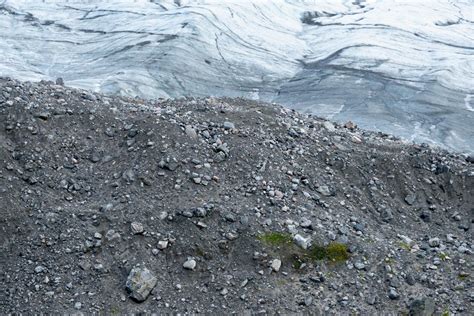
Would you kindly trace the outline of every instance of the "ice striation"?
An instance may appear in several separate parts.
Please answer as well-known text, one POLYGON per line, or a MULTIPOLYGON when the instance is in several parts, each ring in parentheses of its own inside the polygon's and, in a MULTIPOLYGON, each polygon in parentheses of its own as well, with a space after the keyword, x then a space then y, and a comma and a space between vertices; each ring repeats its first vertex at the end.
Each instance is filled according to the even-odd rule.
POLYGON ((26 80, 54 79, 61 76, 68 85, 113 94, 147 97, 213 96, 243 97, 279 103, 295 109, 340 121, 352 120, 362 127, 395 134, 409 140, 431 143, 462 152, 474 152, 474 23, 472 0, 404 0, 344 1, 340 0, 210 1, 37 1, 7 0, 0 3, 0 75, 26 80))

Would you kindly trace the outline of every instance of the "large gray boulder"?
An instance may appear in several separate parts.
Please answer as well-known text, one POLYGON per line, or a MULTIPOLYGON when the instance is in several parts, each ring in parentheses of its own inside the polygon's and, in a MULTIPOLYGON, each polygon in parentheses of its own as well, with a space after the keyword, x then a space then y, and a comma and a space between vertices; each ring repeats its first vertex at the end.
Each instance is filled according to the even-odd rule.
POLYGON ((157 283, 157 278, 145 267, 134 267, 130 272, 126 282, 126 288, 129 293, 130 297, 139 302, 145 301, 157 283))

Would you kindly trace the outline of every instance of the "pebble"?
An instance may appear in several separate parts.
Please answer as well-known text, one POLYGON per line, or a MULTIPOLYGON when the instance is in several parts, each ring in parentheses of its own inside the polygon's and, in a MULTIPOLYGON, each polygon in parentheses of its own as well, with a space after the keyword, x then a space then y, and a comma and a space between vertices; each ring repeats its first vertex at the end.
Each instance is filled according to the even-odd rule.
POLYGON ((359 261, 357 261, 354 265, 354 267, 358 270, 364 270, 366 266, 365 265, 365 264, 359 261))
POLYGON ((304 304, 305 306, 309 306, 312 305, 313 300, 312 296, 306 296, 304 300, 304 304))
POLYGON ((354 143, 358 144, 362 143, 362 139, 359 137, 354 135, 352 136, 351 137, 351 141, 354 143))
POLYGON ((323 127, 329 131, 331 131, 329 132, 335 131, 335 127, 334 124, 328 121, 324 121, 323 123, 323 127))
POLYGON ((189 270, 194 270, 197 264, 195 260, 193 259, 189 259, 183 263, 183 268, 189 270))
POLYGON ((311 242, 311 237, 305 238, 297 233, 294 237, 294 241, 296 244, 297 245, 303 249, 308 249, 311 242))
POLYGON ((317 189, 318 192, 324 196, 331 196, 332 194, 328 186, 324 185, 323 186, 319 186, 317 189))
POLYGON ((413 205, 416 200, 416 195, 412 193, 410 194, 408 194, 405 198, 405 202, 409 205, 413 205))
POLYGON ((223 125, 224 127, 224 129, 235 129, 235 124, 231 122, 227 121, 225 121, 223 125))
POLYGON ((384 209, 381 214, 382 216, 382 220, 386 222, 389 222, 394 218, 393 213, 390 209, 384 209))
POLYGON ((367 304, 372 305, 374 305, 376 302, 376 296, 372 294, 370 296, 369 294, 366 298, 366 300, 367 304))
POLYGON ((389 293, 388 295, 390 299, 395 300, 399 299, 400 295, 399 294, 396 290, 395 288, 390 288, 389 293))
POLYGON ((168 241, 166 240, 160 240, 158 243, 158 249, 163 250, 167 248, 168 246, 168 241))
POLYGON ((430 239, 429 239, 428 243, 430 246, 431 247, 439 247, 440 245, 440 239, 438 238, 432 238, 430 239))
POLYGON ((362 232, 362 233, 364 232, 364 228, 365 228, 364 224, 360 223, 355 223, 353 226, 354 229, 358 232, 362 232))
POLYGON ((112 230, 108 230, 105 236, 105 238, 109 241, 111 241, 115 239, 119 239, 120 238, 120 234, 116 232, 114 231, 116 230, 110 229, 112 230))
POLYGON ((300 226, 303 228, 311 228, 312 226, 312 224, 311 220, 307 219, 302 219, 301 223, 300 221, 300 226))
POLYGON ((408 273, 405 278, 406 283, 412 286, 415 285, 416 281, 415 277, 412 275, 414 274, 408 273))
POLYGON ((186 125, 185 128, 185 132, 187 136, 193 139, 196 139, 197 138, 197 134, 195 129, 190 125, 186 125))
POLYGON ((409 315, 418 316, 433 315, 435 311, 435 302, 430 298, 426 298, 422 299, 417 299, 412 302, 409 306, 409 315))
POLYGON ((278 259, 274 259, 273 261, 272 259, 271 267, 273 271, 278 272, 280 270, 282 262, 278 259))
POLYGON ((141 234, 145 231, 144 230, 143 224, 142 224, 139 222, 132 222, 131 225, 131 229, 133 234, 141 234))

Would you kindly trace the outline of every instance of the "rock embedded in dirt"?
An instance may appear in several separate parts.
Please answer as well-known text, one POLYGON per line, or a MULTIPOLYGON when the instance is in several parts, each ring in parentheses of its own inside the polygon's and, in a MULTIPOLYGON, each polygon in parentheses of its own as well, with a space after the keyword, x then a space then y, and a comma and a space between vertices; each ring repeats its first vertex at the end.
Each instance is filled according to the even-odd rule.
POLYGON ((308 249, 311 243, 311 238, 309 237, 306 238, 298 234, 296 234, 293 238, 295 243, 300 247, 305 250, 308 249))
POLYGON ((416 200, 416 194, 412 193, 409 193, 411 194, 406 195, 405 200, 405 202, 409 205, 413 205, 416 200))
POLYGON ((223 125, 225 129, 235 129, 235 124, 233 122, 225 121, 223 125))
POLYGON ((354 262, 354 267, 358 270, 364 270, 366 267, 364 263, 359 261, 358 260, 355 264, 354 262))
POLYGON ((434 238, 429 239, 428 244, 429 242, 430 247, 439 247, 441 243, 439 238, 436 237, 434 238))
POLYGON ((280 269, 282 264, 281 260, 277 259, 273 259, 271 263, 271 267, 273 271, 278 272, 280 269))
POLYGON ((126 288, 129 293, 130 297, 139 302, 145 301, 157 283, 157 279, 152 273, 152 272, 145 267, 141 267, 137 266, 132 269, 129 274, 126 283, 126 288))
POLYGON ((415 299, 409 306, 409 315, 412 316, 429 316, 434 314, 435 312, 435 303, 433 299, 429 298, 424 298, 422 299, 415 299))
POLYGON ((132 222, 130 225, 132 233, 135 234, 142 234, 144 231, 144 227, 142 223, 138 222, 132 222))
POLYGON ((192 139, 197 139, 197 133, 195 129, 190 125, 186 125, 185 127, 185 131, 186 135, 192 139))
POLYGON ((168 246, 168 241, 166 240, 162 240, 158 242, 158 249, 163 250, 167 248, 168 246))
POLYGON ((320 193, 324 196, 329 196, 333 195, 333 194, 328 186, 324 185, 323 186, 319 186, 317 190, 320 193))
POLYGON ((388 295, 390 299, 395 300, 399 299, 400 295, 395 288, 390 288, 389 293, 388 295))
POLYGON ((186 260, 183 264, 183 268, 189 270, 194 270, 196 268, 197 264, 196 260, 193 259, 190 259, 186 260))

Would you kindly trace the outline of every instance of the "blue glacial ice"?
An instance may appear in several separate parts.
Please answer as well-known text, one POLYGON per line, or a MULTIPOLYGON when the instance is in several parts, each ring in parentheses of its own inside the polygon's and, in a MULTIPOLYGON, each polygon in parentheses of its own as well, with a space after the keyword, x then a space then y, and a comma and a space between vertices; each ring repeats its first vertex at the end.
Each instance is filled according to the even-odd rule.
POLYGON ((67 85, 113 94, 148 97, 213 96, 243 97, 278 103, 295 109, 340 121, 352 120, 363 128, 391 133, 416 142, 425 142, 462 152, 474 152, 474 0, 381 0, 363 1, 328 0, 152 1, 99 1, 85 0, 41 1, 3 0, 0 6, 0 75, 35 81, 62 77, 67 85))

